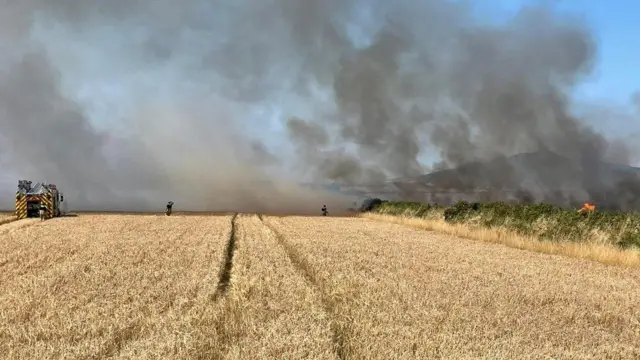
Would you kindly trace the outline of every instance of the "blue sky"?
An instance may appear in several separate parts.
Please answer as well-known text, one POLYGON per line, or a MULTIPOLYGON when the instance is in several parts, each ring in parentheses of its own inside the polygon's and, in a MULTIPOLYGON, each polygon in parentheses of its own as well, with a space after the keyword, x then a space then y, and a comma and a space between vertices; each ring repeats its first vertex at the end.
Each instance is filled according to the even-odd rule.
MULTIPOLYGON (((631 94, 640 89, 640 2, 629 0, 557 0, 548 2, 558 9, 574 14, 583 16, 594 30, 598 47, 597 64, 593 78, 581 87, 575 96, 594 100, 601 99, 613 100, 619 102, 626 102, 631 94)), ((530 0, 495 0, 495 6, 503 10, 493 15, 497 18, 510 15, 523 5, 535 2, 530 0)))
POLYGON ((564 7, 571 10, 585 11, 588 22, 593 23, 599 42, 599 65, 596 71, 597 79, 583 87, 583 96, 598 98, 610 98, 621 101, 627 101, 630 95, 640 87, 640 72, 638 67, 640 63, 640 2, 622 0, 606 1, 602 0, 588 1, 571 0, 562 2, 564 7))

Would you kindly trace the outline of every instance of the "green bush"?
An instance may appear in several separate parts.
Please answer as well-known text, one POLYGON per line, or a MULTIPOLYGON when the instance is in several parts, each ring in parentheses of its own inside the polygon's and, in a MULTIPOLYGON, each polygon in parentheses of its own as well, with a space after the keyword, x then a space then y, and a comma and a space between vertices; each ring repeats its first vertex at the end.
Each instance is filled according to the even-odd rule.
POLYGON ((426 204, 417 202, 406 202, 399 201, 395 202, 385 202, 376 208, 374 212, 384 214, 399 216, 404 216, 422 218, 428 217, 435 214, 435 213, 442 208, 437 205, 426 204))
POLYGON ((448 223, 460 223, 491 228, 506 228, 523 235, 532 235, 549 241, 592 241, 596 240, 610 243, 623 248, 640 248, 640 214, 636 213, 597 211, 586 214, 580 214, 574 209, 566 209, 546 204, 508 204, 503 202, 487 203, 470 203, 461 201, 445 209, 436 205, 426 204, 415 202, 387 202, 378 207, 375 212, 384 214, 422 218, 431 217, 443 217, 448 223))

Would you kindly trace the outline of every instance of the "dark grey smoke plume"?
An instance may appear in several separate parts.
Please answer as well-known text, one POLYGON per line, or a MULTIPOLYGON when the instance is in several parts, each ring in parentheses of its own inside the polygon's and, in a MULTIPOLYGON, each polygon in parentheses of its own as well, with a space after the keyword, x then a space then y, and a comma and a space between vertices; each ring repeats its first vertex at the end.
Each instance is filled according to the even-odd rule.
MULTIPOLYGON (((600 174, 599 161, 612 158, 625 163, 629 150, 590 129, 569 113, 569 93, 592 69, 596 47, 587 26, 544 7, 525 8, 507 24, 491 26, 474 21, 470 8, 443 0, 382 2, 360 0, 186 1, 60 1, 26 0, 4 3, 0 18, 0 147, 8 170, 3 172, 3 185, 8 177, 53 181, 63 188, 76 208, 145 210, 160 207, 170 199, 188 209, 301 212, 316 212, 322 204, 339 207, 352 200, 298 187, 296 182, 340 182, 348 185, 377 183, 395 177, 416 176, 430 169, 419 160, 427 152, 439 154, 442 168, 526 151, 549 150, 571 159, 585 172, 600 174), (269 121, 276 114, 280 124, 269 121)), ((564 187, 582 190, 595 186, 573 177, 564 187)))

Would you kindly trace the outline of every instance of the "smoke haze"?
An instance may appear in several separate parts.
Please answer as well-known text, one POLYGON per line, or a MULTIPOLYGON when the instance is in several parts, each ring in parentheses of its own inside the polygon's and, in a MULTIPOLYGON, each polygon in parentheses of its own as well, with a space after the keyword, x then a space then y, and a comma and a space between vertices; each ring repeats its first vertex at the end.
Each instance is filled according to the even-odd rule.
POLYGON ((598 161, 629 162, 632 149, 593 130, 569 112, 571 91, 591 73, 596 57, 596 44, 586 24, 543 6, 524 8, 504 25, 488 25, 477 20, 468 5, 441 0, 380 2, 371 0, 240 0, 232 2, 196 0, 172 1, 61 1, 27 0, 4 3, 0 19, 0 139, 3 203, 9 209, 18 178, 56 183, 77 210, 160 210, 168 200, 175 200, 177 209, 317 213, 323 204, 340 209, 351 204, 352 199, 295 185, 302 182, 335 182, 354 185, 422 174, 432 169, 419 160, 427 154, 437 154, 440 168, 453 167, 471 161, 537 150, 550 150, 575 161, 584 171, 598 172, 598 161))

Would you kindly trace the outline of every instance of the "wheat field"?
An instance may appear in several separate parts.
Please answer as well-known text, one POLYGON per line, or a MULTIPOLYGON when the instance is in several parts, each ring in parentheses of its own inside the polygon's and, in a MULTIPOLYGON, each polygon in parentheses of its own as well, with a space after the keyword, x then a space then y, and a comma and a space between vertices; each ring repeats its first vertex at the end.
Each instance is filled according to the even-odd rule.
POLYGON ((359 218, 303 217, 270 217, 245 214, 218 216, 109 215, 56 218, 46 221, 22 220, 0 225, 0 358, 15 359, 526 359, 552 358, 559 359, 640 359, 640 271, 576 259, 523 251, 495 244, 480 243, 400 225, 359 218))
POLYGON ((14 221, 16 218, 12 212, 0 212, 0 225, 3 225, 10 222, 14 221))
POLYGON ((382 214, 367 213, 360 216, 378 221, 404 225, 419 229, 433 231, 443 234, 451 235, 455 237, 475 240, 483 242, 499 244, 517 249, 537 252, 554 255, 560 255, 599 262, 605 264, 640 269, 640 252, 636 249, 625 249, 603 241, 597 232, 592 238, 587 238, 582 241, 573 241, 569 239, 555 239, 551 241, 541 239, 533 235, 523 235, 503 227, 493 227, 475 226, 463 223, 457 224, 451 224, 440 217, 434 218, 420 218, 382 214))

